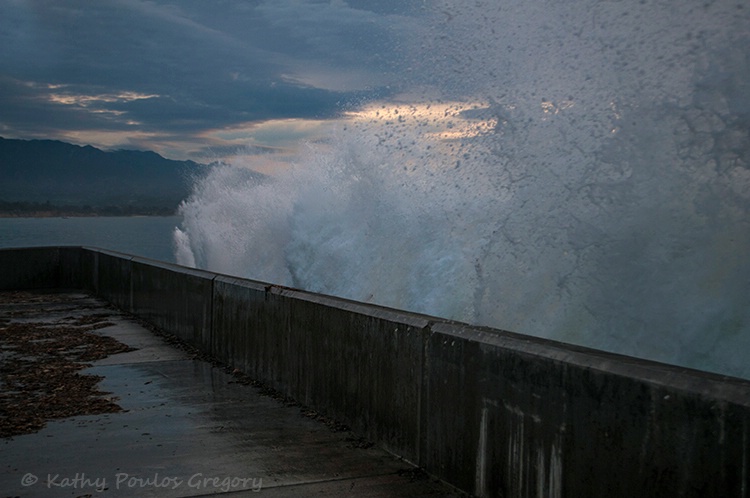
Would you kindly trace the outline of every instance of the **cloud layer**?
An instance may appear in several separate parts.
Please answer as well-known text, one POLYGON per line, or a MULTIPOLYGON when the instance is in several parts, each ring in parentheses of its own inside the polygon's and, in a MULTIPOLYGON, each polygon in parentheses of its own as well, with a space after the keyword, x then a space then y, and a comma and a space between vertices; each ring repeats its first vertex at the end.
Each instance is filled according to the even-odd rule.
POLYGON ((162 1, 123 0, 107 2, 36 0, 13 0, 0 4, 0 111, 0 135, 21 138, 60 138, 100 145, 151 148, 172 156, 198 156, 207 148, 217 149, 229 144, 210 141, 217 131, 251 126, 272 119, 326 119, 338 116, 349 103, 395 91, 401 83, 405 62, 400 53, 404 43, 399 37, 419 13, 418 2, 308 1, 291 0, 206 2, 195 0, 172 4, 162 1))

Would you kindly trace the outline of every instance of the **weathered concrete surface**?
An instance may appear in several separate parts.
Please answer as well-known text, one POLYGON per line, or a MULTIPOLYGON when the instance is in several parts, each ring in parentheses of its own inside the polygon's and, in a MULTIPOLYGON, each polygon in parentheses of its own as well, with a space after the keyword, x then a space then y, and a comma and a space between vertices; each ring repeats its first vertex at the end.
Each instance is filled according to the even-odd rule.
POLYGON ((45 307, 43 302, 36 304, 37 315, 23 319, 44 321, 48 312, 72 316, 107 313, 107 319, 116 325, 97 331, 139 349, 98 360, 87 372, 105 377, 100 386, 112 395, 126 412, 74 417, 50 422, 38 433, 0 439, 0 496, 211 496, 225 493, 229 496, 254 496, 258 490, 262 496, 457 496, 453 489, 427 478, 410 465, 377 448, 359 449, 350 432, 332 432, 327 425, 302 415, 301 409, 260 394, 258 389, 237 383, 236 378, 163 342, 133 320, 90 297, 78 294, 68 294, 71 306, 45 307))
POLYGON ((479 495, 524 496, 746 496, 750 434, 750 382, 683 369, 512 334, 458 324, 435 323, 428 341, 423 440, 421 465, 439 475, 456 475, 455 485, 479 495))
POLYGON ((49 289, 83 289, 95 291, 99 283, 98 264, 99 254, 104 254, 110 258, 105 261, 103 277, 105 281, 104 292, 124 305, 129 297, 129 282, 124 269, 114 274, 116 267, 123 266, 123 260, 129 260, 131 256, 95 248, 84 248, 77 246, 62 246, 57 247, 8 248, 0 250, 0 290, 49 289), (118 300, 115 290, 122 294, 118 300))
POLYGON ((412 461, 417 461, 419 445, 420 395, 425 331, 429 321, 419 316, 353 302, 220 276, 214 280, 214 339, 210 348, 220 357, 256 378, 261 378, 277 389, 333 417, 345 420, 357 431, 379 442, 388 449, 412 461))
POLYGON ((125 255, 120 253, 98 249, 93 251, 93 260, 94 270, 92 289, 96 294, 121 309, 128 311, 132 310, 132 256, 125 255))
POLYGON ((84 250, 79 247, 57 247, 59 260, 58 279, 58 288, 73 289, 85 289, 91 291, 95 291, 94 287, 97 283, 96 272, 96 249, 84 250))
POLYGON ((43 288, 55 288, 59 286, 59 248, 37 247, 31 248, 6 249, 0 250, 0 290, 13 290, 43 288))
POLYGON ((130 261, 132 302, 129 309, 151 323, 206 351, 210 351, 213 290, 213 280, 215 274, 136 257, 130 261))

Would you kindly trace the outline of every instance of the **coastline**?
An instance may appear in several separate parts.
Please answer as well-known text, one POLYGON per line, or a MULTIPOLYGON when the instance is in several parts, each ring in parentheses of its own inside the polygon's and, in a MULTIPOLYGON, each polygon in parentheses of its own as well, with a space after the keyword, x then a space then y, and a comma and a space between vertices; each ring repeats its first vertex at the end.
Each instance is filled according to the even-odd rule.
POLYGON ((102 205, 98 206, 61 204, 30 202, 9 202, 0 200, 0 218, 42 218, 119 217, 142 216, 175 216, 178 212, 178 205, 131 204, 127 205, 102 205))
POLYGON ((89 213, 71 212, 45 211, 23 212, 0 212, 0 217, 5 219, 10 218, 94 218, 117 217, 169 217, 178 215, 177 210, 169 212, 128 213, 89 213))

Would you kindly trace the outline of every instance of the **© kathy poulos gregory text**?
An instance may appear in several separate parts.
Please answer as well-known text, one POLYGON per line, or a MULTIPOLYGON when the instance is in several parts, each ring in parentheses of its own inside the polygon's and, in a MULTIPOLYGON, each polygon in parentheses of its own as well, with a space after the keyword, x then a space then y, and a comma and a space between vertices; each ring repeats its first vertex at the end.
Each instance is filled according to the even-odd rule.
POLYGON ((52 489, 56 488, 91 489, 102 492, 108 489, 112 486, 116 489, 137 489, 152 488, 175 489, 182 487, 201 490, 220 490, 224 492, 242 490, 251 490, 257 492, 262 490, 262 478, 227 476, 217 476, 207 475, 199 472, 187 477, 161 475, 157 473, 150 476, 133 475, 122 472, 114 474, 113 478, 98 476, 90 476, 85 473, 76 473, 72 475, 66 475, 50 473, 41 478, 35 474, 27 473, 20 479, 23 487, 42 486, 52 489))

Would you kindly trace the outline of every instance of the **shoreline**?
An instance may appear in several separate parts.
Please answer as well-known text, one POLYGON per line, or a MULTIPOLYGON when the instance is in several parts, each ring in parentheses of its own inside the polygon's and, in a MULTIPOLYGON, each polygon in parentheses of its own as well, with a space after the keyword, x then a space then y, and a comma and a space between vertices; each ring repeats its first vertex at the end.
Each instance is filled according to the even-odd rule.
POLYGON ((23 218, 109 218, 116 217, 120 218, 129 217, 173 217, 180 216, 176 213, 132 213, 122 214, 108 213, 104 214, 100 213, 69 213, 47 212, 14 213, 0 212, 0 219, 23 218))

